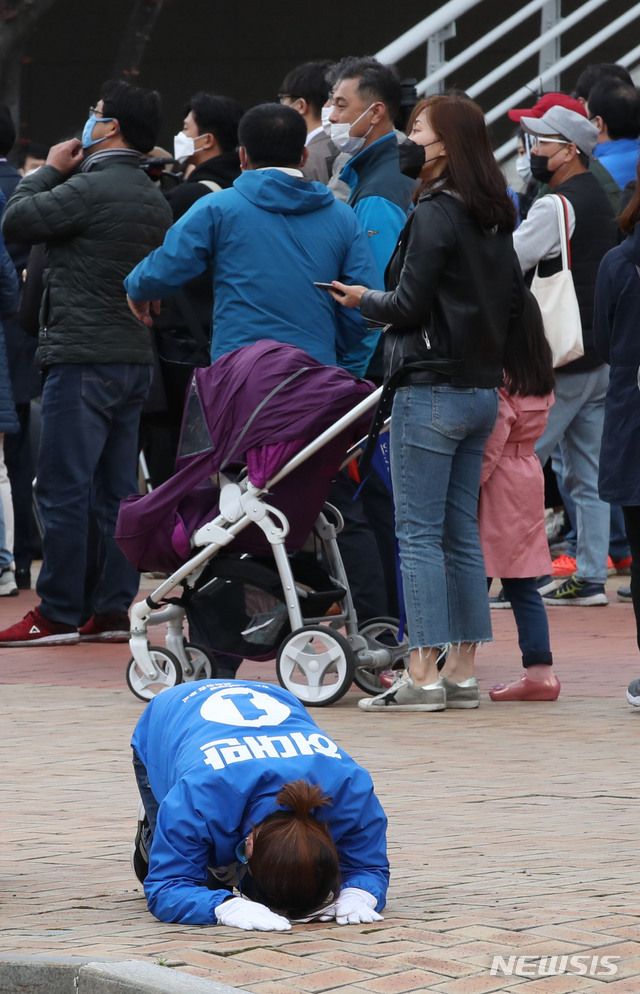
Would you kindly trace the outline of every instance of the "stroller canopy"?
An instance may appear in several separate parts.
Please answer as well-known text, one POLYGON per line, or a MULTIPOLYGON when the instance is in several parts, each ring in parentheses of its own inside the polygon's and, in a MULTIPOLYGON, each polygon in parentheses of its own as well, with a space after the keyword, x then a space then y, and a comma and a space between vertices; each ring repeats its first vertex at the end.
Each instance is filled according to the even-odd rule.
MULTIPOLYGON (((173 571, 189 555, 191 533, 216 514, 218 491, 210 479, 231 466, 246 466, 250 482, 260 488, 295 454, 345 414, 376 388, 368 381, 356 378, 342 368, 325 366, 301 350, 290 345, 264 340, 222 356, 209 367, 196 369, 185 404, 175 475, 151 493, 129 497, 122 503, 115 538, 130 562, 139 570, 173 571)), ((272 500, 288 514, 292 507, 308 511, 296 520, 288 546, 302 542, 313 526, 349 444, 367 431, 372 415, 366 415, 325 446, 312 460, 313 465, 301 467, 278 484, 270 498, 280 496, 285 501, 272 500)))

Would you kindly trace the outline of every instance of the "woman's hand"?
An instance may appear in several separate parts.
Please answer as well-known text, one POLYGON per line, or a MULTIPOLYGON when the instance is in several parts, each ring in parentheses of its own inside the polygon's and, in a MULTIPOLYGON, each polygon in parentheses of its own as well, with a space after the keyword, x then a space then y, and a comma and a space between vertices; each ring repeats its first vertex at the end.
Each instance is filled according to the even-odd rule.
POLYGON ((347 924, 370 923, 383 920, 383 916, 375 911, 377 902, 375 897, 369 893, 359 888, 348 887, 341 890, 335 905, 335 917, 338 924, 347 924))
POLYGON ((337 292, 329 291, 334 299, 342 305, 351 308, 360 306, 361 299, 367 288, 363 286, 351 286, 345 285, 336 280, 331 282, 337 292))
POLYGON ((225 901, 214 909, 218 924, 240 928, 246 930, 273 931, 285 931, 291 929, 291 924, 286 918, 276 914, 262 904, 236 897, 225 901))

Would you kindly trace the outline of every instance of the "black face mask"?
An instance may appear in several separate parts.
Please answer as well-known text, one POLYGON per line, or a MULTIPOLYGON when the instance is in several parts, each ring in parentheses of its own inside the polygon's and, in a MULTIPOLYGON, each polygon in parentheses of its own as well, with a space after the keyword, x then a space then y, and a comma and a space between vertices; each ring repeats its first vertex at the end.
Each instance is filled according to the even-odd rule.
POLYGON ((405 175, 413 179, 418 179, 426 160, 425 150, 425 146, 419 145, 412 140, 408 138, 398 143, 399 163, 400 171, 405 175))
POLYGON ((530 153, 530 167, 533 178, 542 183, 548 184, 555 173, 548 168, 549 157, 530 153))

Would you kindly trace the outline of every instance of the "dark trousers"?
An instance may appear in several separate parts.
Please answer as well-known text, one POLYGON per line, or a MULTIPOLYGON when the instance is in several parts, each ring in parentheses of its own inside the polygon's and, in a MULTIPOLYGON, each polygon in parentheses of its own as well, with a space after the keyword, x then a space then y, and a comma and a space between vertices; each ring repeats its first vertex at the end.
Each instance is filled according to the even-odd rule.
POLYGON ((54 621, 76 626, 86 618, 85 588, 91 515, 99 536, 95 554, 100 563, 99 578, 93 587, 92 613, 126 612, 138 589, 139 575, 127 561, 115 542, 114 533, 121 499, 137 491, 137 446, 140 411, 150 382, 150 367, 142 364, 107 363, 91 365, 63 364, 52 366, 45 381, 42 399, 42 428, 38 458, 36 493, 45 530, 43 542, 43 563, 36 587, 44 616, 54 621))
POLYGON ((344 529, 339 533, 337 541, 344 564, 359 623, 381 616, 398 618, 398 596, 393 509, 391 496, 376 473, 372 472, 356 498, 358 486, 346 469, 339 473, 329 495, 329 502, 336 506, 344 518, 344 529))
POLYGON ((525 668, 535 664, 552 664, 553 660, 550 648, 549 627, 545 608, 537 587, 537 578, 530 577, 526 578, 501 578, 506 600, 511 603, 518 632, 518 641, 522 656, 522 663, 525 668))
POLYGON ((159 804, 154 795, 150 785, 147 771, 145 766, 135 750, 133 748, 133 763, 134 771, 140 795, 145 811, 149 825, 145 842, 148 852, 155 829, 159 804))
POLYGON ((636 621, 637 643, 640 650, 640 506, 623 506, 624 522, 632 558, 631 569, 631 591, 633 607, 636 621))

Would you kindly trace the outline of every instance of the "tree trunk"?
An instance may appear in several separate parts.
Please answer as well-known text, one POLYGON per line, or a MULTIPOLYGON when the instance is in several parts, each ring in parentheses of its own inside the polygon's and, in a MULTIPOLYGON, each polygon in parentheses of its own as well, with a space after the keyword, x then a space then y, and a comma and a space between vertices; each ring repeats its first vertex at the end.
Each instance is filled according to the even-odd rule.
POLYGON ((132 83, 140 73, 140 68, 151 33, 162 8, 164 0, 136 0, 127 22, 123 27, 120 45, 116 56, 112 76, 116 78, 122 78, 132 83))
POLYGON ((0 0, 0 102, 8 105, 18 131, 21 119, 20 110, 20 90, 21 72, 26 38, 42 16, 55 4, 56 0, 0 0))

